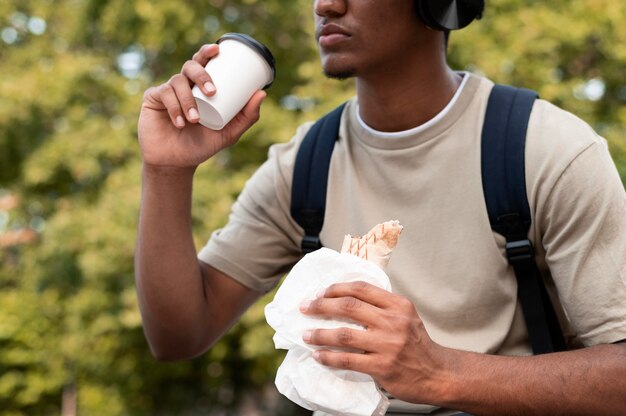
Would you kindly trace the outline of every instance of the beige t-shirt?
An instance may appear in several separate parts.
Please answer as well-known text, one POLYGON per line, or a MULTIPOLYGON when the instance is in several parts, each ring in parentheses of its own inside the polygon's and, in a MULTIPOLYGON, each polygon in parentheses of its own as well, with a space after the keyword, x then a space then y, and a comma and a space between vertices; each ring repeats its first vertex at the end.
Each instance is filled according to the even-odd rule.
MULTIPOLYGON (((504 255, 504 238, 490 231, 481 184, 480 138, 488 96, 493 85, 491 81, 468 73, 465 87, 443 117, 406 138, 385 137, 363 127, 356 118, 356 98, 347 104, 342 119, 339 138, 331 159, 325 221, 320 237, 325 246, 339 250, 345 234, 363 234, 376 224, 394 218, 405 227, 387 269, 394 291, 411 299, 431 337, 442 345, 470 351, 499 354, 530 354, 526 328, 516 294, 516 278, 504 255)), ((572 328, 585 345, 614 342, 626 338, 626 195, 604 141, 584 121, 539 99, 534 106, 528 130, 526 154, 526 185, 533 220, 530 235, 548 280, 553 280, 572 328)), ((253 175, 234 206, 227 226, 215 232, 198 257, 255 291, 269 291, 301 257, 300 244, 304 232, 289 215, 293 164, 298 147, 311 123, 299 128, 292 142, 271 146, 268 161, 253 175)))

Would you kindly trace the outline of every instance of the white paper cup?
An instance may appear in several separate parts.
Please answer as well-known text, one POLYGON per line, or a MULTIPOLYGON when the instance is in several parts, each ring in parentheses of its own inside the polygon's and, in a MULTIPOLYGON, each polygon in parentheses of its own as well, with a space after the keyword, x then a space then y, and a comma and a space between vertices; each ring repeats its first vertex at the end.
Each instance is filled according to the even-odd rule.
POLYGON ((275 78, 275 61, 269 49, 259 42, 249 36, 238 33, 226 33, 217 42, 220 48, 217 56, 209 61, 205 69, 212 79, 217 91, 214 96, 208 97, 202 93, 198 86, 193 86, 192 93, 195 98, 200 116, 200 124, 214 130, 220 130, 234 118, 257 90, 268 88, 275 78))

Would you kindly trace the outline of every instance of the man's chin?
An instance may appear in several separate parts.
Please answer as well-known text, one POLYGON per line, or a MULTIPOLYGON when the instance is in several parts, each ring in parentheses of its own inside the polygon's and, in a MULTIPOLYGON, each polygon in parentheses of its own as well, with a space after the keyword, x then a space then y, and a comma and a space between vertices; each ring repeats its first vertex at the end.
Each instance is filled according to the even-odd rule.
POLYGON ((322 55, 321 64, 324 75, 329 78, 333 79, 344 80, 356 76, 356 68, 344 57, 340 55, 322 55))
POLYGON ((324 68, 323 71, 324 75, 330 79, 343 80, 354 77, 355 75, 355 71, 351 70, 336 70, 328 69, 324 68))

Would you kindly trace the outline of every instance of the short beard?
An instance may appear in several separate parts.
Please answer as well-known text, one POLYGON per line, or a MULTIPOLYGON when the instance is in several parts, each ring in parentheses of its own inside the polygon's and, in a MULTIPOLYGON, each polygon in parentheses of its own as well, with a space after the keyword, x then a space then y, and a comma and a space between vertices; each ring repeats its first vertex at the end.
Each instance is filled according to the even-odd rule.
POLYGON ((343 81, 349 78, 351 78, 355 76, 355 71, 351 70, 347 70, 341 71, 336 72, 323 70, 324 75, 328 78, 343 81))

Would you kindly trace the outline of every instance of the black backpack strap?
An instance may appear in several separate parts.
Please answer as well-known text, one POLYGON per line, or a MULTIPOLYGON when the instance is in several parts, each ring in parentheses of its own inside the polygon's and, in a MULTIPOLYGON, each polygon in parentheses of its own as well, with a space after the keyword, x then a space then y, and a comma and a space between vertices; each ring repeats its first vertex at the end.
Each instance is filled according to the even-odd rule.
POLYGON ((535 354, 565 350, 565 344, 556 314, 535 262, 533 245, 528 237, 531 220, 529 205, 526 194, 525 171, 525 143, 528 123, 533 104, 538 96, 536 92, 502 85, 495 85, 489 98, 482 135, 482 177, 485 200, 492 229, 506 237, 506 255, 515 272, 518 283, 518 294, 528 329, 530 341, 535 354))
POLYGON ((304 229, 305 233, 301 246, 304 254, 314 251, 322 247, 319 235, 323 225, 325 210, 329 167, 333 149, 338 136, 340 122, 345 103, 340 106, 317 121, 307 133, 301 144, 296 157, 293 176, 291 203, 291 214, 295 221, 304 229))

